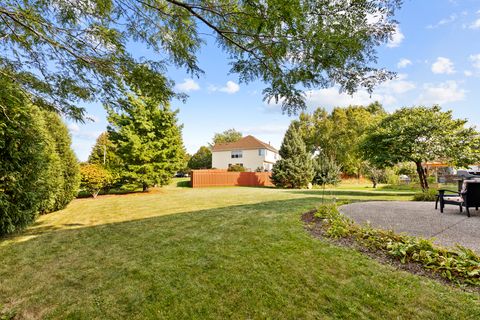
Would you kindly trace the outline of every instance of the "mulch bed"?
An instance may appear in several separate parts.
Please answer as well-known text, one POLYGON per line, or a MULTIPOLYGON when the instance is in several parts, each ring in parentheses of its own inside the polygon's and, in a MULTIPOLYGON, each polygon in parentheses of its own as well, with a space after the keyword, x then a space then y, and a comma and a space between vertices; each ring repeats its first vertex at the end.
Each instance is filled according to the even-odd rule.
POLYGON ((469 292, 480 293, 480 288, 469 285, 457 285, 435 273, 427 269, 423 268, 422 264, 417 262, 409 262, 403 263, 397 259, 380 250, 377 250, 363 246, 352 237, 332 238, 325 235, 325 229, 323 225, 323 219, 314 217, 314 215, 317 211, 315 208, 302 214, 301 219, 305 225, 305 229, 314 237, 335 245, 344 247, 356 250, 381 263, 389 265, 398 270, 402 270, 413 274, 427 277, 454 288, 461 288, 461 289, 469 292))

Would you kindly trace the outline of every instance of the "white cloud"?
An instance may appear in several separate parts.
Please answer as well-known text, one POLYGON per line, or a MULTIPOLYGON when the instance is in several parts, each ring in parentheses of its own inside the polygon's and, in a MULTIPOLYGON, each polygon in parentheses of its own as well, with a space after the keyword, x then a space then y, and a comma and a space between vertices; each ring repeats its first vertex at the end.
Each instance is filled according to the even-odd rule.
POLYGON ((184 79, 184 82, 178 84, 174 87, 178 90, 184 92, 196 91, 200 89, 200 87, 198 83, 192 79, 184 79))
MULTIPOLYGON (((416 88, 416 86, 413 82, 407 81, 407 74, 399 74, 396 79, 386 81, 375 88, 374 92, 371 94, 365 90, 360 90, 351 95, 339 92, 339 88, 337 87, 325 88, 327 89, 310 90, 305 92, 307 105, 308 107, 313 108, 321 107, 330 108, 338 106, 359 105, 367 105, 376 101, 377 101, 386 107, 392 107, 398 102, 397 97, 399 98, 404 94, 416 88)), ((281 104, 281 101, 278 103, 271 102, 266 104, 267 110, 273 111, 278 109, 281 104)))
POLYGON ((402 94, 412 90, 416 87, 414 83, 406 80, 408 75, 404 74, 399 74, 396 79, 386 81, 378 86, 378 87, 376 91, 381 94, 388 95, 402 94))
POLYGON ((465 99, 466 90, 461 88, 456 81, 447 81, 437 85, 431 84, 425 84, 422 93, 417 100, 418 103, 423 104, 443 104, 451 102, 461 101, 465 99))
POLYGON ((448 17, 441 20, 437 23, 433 25, 428 25, 427 27, 428 29, 432 29, 437 28, 444 25, 449 24, 453 22, 457 19, 457 15, 455 14, 453 14, 448 17))
POLYGON ((405 37, 401 31, 399 26, 397 25, 395 28, 395 30, 387 44, 387 47, 391 48, 398 47, 404 39, 405 37))
POLYGON ((80 127, 76 124, 75 123, 71 123, 67 125, 67 127, 72 134, 77 133, 80 131, 80 127))
POLYGON ((431 69, 433 73, 438 74, 451 74, 455 73, 454 65, 452 61, 450 59, 443 57, 438 57, 436 61, 432 64, 431 69))
POLYGON ((480 19, 475 20, 472 24, 469 25, 470 30, 471 29, 480 29, 480 19))
POLYGON ((473 72, 469 70, 465 70, 464 73, 465 76, 468 77, 472 76, 473 74, 473 72))
POLYGON ((408 59, 404 58, 402 58, 397 64, 397 68, 404 68, 408 66, 408 65, 412 65, 412 61, 408 59))
POLYGON ((231 80, 227 81, 226 85, 222 87, 219 87, 212 85, 209 86, 208 90, 212 92, 218 91, 227 93, 228 94, 233 94, 239 91, 240 90, 240 86, 236 83, 233 81, 229 81, 231 80))
POLYGON ((476 69, 480 69, 480 54, 475 54, 477 55, 470 55, 470 57, 469 58, 472 63, 473 67, 476 69))

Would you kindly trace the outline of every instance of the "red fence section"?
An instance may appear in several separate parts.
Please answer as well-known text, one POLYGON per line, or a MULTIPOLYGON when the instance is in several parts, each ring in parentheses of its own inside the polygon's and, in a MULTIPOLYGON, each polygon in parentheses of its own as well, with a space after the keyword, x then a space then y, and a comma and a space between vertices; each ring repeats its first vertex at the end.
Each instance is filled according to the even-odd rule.
POLYGON ((193 170, 191 176, 191 186, 194 188, 202 187, 225 186, 273 186, 270 180, 271 173, 267 172, 231 172, 224 170, 193 170))

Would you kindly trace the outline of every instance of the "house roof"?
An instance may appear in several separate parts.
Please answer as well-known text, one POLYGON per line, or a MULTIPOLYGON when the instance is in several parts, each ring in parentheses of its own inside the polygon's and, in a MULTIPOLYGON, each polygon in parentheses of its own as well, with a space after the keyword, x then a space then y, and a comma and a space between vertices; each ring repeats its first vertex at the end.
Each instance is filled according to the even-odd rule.
POLYGON ((237 150, 244 149, 242 150, 255 149, 267 149, 274 152, 278 153, 278 150, 269 144, 265 143, 250 135, 249 135, 235 142, 227 143, 221 143, 215 144, 212 148, 212 152, 219 151, 226 151, 237 150))

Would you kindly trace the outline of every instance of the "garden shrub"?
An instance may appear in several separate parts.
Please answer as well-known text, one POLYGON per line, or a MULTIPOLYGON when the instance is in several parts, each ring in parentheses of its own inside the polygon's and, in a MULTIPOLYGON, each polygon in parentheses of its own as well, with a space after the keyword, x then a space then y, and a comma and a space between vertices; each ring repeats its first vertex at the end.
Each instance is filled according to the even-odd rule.
POLYGON ((50 188, 49 197, 45 200, 40 213, 46 213, 59 210, 65 208, 67 204, 71 202, 77 195, 80 181, 80 175, 78 161, 71 147, 71 139, 67 127, 58 114, 50 111, 42 111, 45 122, 48 135, 46 141, 52 150, 50 154, 49 178, 47 182, 50 188))
POLYGON ((14 84, 8 82, 4 83, 0 77, 0 90, 15 92, 17 100, 4 100, 0 94, 0 105, 8 106, 0 115, 0 235, 7 234, 20 230, 34 221, 38 213, 45 213, 63 208, 76 196, 78 184, 78 172, 77 161, 70 146, 70 139, 67 128, 59 116, 50 111, 41 111, 37 106, 31 105, 14 84))
POLYGON ((81 181, 80 188, 96 198, 99 193, 103 188, 109 184, 111 180, 111 176, 108 170, 102 166, 97 164, 85 164, 80 167, 81 181))
POLYGON ((234 164, 236 165, 231 165, 228 169, 227 171, 236 172, 245 172, 245 168, 241 165, 234 164))
POLYGON ((426 191, 419 192, 414 194, 413 200, 416 201, 435 201, 436 199, 437 193, 438 193, 436 189, 429 189, 426 191))
POLYGON ((419 263, 426 269, 438 274, 442 277, 456 283, 464 283, 478 286, 480 283, 480 257, 471 250, 460 246, 453 250, 442 248, 435 245, 430 240, 404 235, 397 234, 390 230, 382 230, 373 228, 370 226, 360 226, 340 213, 334 204, 325 204, 320 206, 314 216, 317 219, 321 219, 326 236, 334 238, 349 237, 353 239, 359 244, 370 249, 383 251, 389 256, 398 260, 402 263, 412 262, 419 263))
MULTIPOLYGON (((9 106, 0 113, 0 235, 11 233, 21 229, 33 222, 45 198, 48 197, 48 189, 45 183, 50 176, 49 168, 50 162, 50 155, 53 150, 49 144, 45 142, 48 136, 39 109, 29 104, 22 95, 18 93, 18 101, 5 101, 0 94, 0 104, 9 106)), ((11 83, 2 83, 0 78, 0 90, 16 91, 11 83)))

